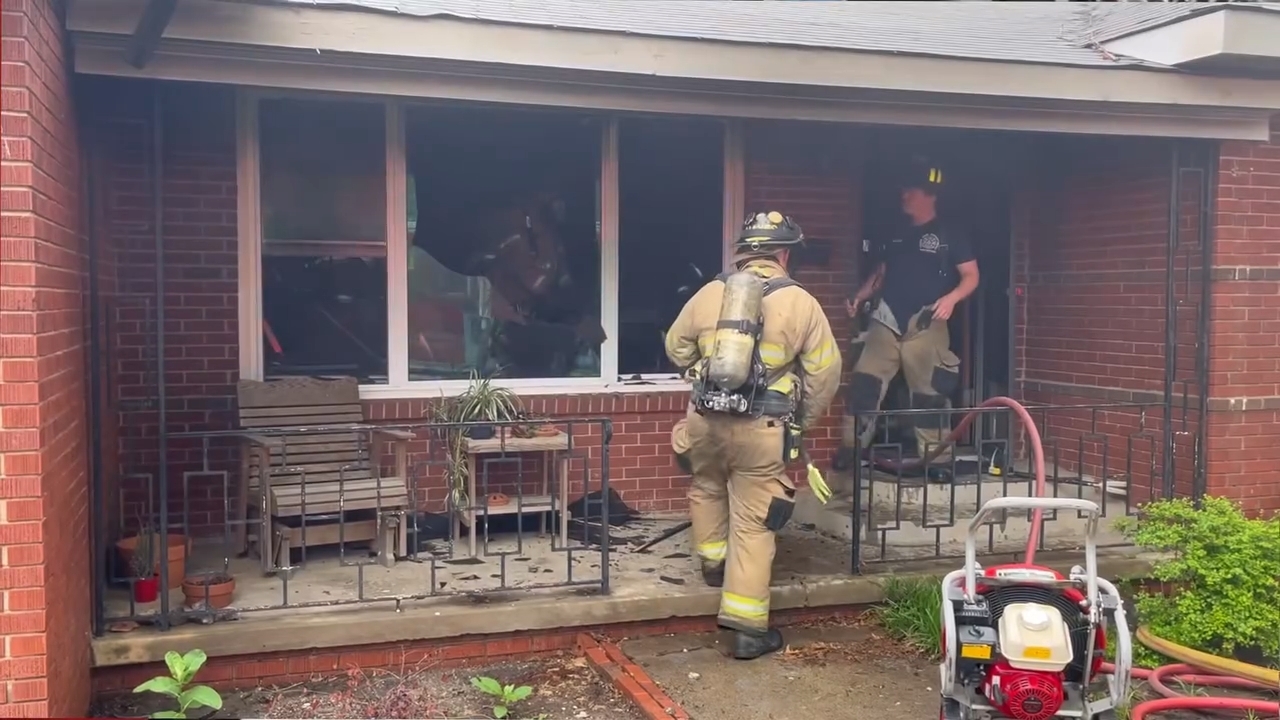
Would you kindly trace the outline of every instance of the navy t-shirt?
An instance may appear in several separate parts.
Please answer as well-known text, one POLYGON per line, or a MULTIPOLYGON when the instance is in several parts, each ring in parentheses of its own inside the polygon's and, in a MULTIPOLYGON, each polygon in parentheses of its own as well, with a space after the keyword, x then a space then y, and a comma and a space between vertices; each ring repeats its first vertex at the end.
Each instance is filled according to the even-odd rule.
POLYGON ((960 281, 956 266, 975 259, 971 244, 963 234, 946 228, 936 219, 919 226, 907 226, 884 245, 880 259, 885 262, 886 268, 882 289, 882 300, 893 313, 900 326, 904 328, 911 316, 953 290, 960 281))

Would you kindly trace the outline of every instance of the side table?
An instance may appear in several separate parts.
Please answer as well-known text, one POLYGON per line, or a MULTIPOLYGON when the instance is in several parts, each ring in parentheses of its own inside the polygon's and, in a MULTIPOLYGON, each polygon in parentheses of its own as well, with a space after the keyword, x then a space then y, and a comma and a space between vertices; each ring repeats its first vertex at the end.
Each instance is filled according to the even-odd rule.
MULTIPOLYGON (((559 534, 562 547, 567 545, 570 514, 568 510, 569 438, 567 434, 559 431, 555 434, 525 438, 499 435, 492 438, 479 440, 468 438, 463 439, 463 449, 467 456, 468 466, 467 478, 469 507, 454 509, 453 538, 455 545, 461 537, 461 524, 465 522, 468 527, 469 553, 474 558, 477 553, 477 519, 494 515, 560 512, 559 534), (543 462, 540 494, 511 498, 511 502, 497 506, 488 506, 486 498, 477 498, 477 476, 481 469, 479 456, 489 454, 510 455, 537 454, 542 456, 543 462), (558 505, 553 501, 551 484, 554 471, 558 505)), ((546 533, 546 515, 540 521, 540 532, 546 533)))

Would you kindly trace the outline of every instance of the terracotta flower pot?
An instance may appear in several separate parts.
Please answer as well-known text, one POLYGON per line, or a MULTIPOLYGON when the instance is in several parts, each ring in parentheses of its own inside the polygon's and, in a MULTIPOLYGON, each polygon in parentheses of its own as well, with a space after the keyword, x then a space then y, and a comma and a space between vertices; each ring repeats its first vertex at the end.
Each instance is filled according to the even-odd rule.
MULTIPOLYGON (((190 540, 184 534, 170 533, 167 537, 167 553, 168 589, 172 590, 181 586, 185 575, 186 560, 190 549, 190 540)), ((139 537, 133 536, 117 541, 116 546, 126 566, 131 567, 133 556, 137 549, 139 537)), ((155 574, 160 575, 160 560, 158 557, 155 564, 155 574)), ((152 547, 160 546, 158 533, 152 547)))
POLYGON ((232 602, 236 585, 234 576, 223 573, 208 573, 194 575, 187 578, 181 583, 187 607, 192 607, 207 600, 209 608, 224 608, 229 606, 232 602))

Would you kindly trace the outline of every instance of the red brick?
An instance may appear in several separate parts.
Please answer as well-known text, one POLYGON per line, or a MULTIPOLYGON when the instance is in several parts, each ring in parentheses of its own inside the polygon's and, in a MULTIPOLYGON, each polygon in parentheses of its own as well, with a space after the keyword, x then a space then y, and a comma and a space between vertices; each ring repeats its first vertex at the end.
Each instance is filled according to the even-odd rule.
POLYGON ((61 15, 54 0, 5 1, 2 27, 4 116, 0 121, 6 163, 0 203, 0 384, 0 497, 4 522, 0 527, 0 590, 4 591, 5 613, 0 619, 0 635, 17 634, 5 640, 11 657, 0 661, 0 679, 13 680, 0 703, 0 715, 17 717, 82 716, 87 710, 90 689, 88 639, 90 619, 87 450, 83 294, 86 277, 80 218, 76 110, 71 102, 72 80, 61 15), (57 678, 59 692, 51 695, 47 686, 47 678, 57 678), (43 562, 56 564, 57 572, 43 572, 43 562), (45 593, 59 601, 45 608, 45 593))
POLYGON ((17 703, 24 702, 44 700, 48 698, 48 687, 46 679, 36 679, 18 681, 13 683, 10 690, 11 702, 17 703))
MULTIPOLYGON (((13 635, 7 638, 10 657, 42 656, 47 652, 46 639, 42 633, 32 635, 13 635)), ((44 699, 42 698, 27 698, 31 699, 44 699)))

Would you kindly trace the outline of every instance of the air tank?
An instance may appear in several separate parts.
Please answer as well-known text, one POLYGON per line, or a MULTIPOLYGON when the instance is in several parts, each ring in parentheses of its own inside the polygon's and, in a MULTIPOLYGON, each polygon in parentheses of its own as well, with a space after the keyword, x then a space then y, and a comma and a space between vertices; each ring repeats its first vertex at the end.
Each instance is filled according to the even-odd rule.
POLYGON ((736 272, 726 279, 720 307, 719 319, 713 341, 712 353, 708 363, 708 379, 724 390, 735 390, 742 386, 750 379, 755 350, 764 292, 763 280, 750 272, 736 272))

